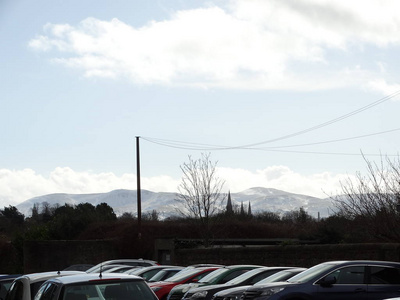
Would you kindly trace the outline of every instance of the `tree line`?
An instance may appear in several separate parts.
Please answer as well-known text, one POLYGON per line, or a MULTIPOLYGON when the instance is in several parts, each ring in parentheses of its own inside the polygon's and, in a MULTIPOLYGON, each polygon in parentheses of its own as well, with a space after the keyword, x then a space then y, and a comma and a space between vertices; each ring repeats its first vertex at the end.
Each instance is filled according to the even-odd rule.
MULTIPOLYGON (((309 215, 305 209, 301 207, 289 212, 279 213, 267 211, 252 213, 250 207, 246 210, 242 207, 232 206, 221 191, 223 181, 216 177, 216 163, 211 162, 209 155, 204 155, 198 160, 194 160, 189 157, 189 162, 182 166, 184 177, 177 200, 182 204, 176 216, 160 220, 160 214, 155 210, 141 214, 146 233, 154 238, 169 236, 180 238, 196 238, 203 239, 206 246, 215 238, 294 238, 314 241, 324 243, 400 242, 400 161, 385 158, 378 164, 367 161, 368 176, 359 175, 356 180, 341 183, 343 192, 340 196, 331 197, 335 210, 328 218, 317 219, 309 215)), ((0 209, 0 242, 11 241, 17 244, 25 240, 61 240, 106 238, 105 231, 112 237, 124 236, 123 228, 134 232, 137 220, 132 212, 126 212, 118 217, 108 204, 102 203, 95 206, 89 203, 57 205, 52 206, 45 202, 33 204, 31 216, 27 217, 20 213, 16 207, 11 206, 0 209)))

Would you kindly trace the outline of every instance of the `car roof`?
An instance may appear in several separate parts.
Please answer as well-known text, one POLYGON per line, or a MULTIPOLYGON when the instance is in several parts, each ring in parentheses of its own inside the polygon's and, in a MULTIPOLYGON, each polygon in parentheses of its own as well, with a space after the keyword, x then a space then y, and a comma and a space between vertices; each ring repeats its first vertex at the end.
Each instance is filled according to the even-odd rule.
POLYGON ((86 273, 84 274, 67 276, 63 277, 59 277, 52 279, 52 281, 61 282, 59 283, 66 284, 81 283, 93 281, 112 280, 125 280, 144 281, 143 278, 137 276, 124 274, 120 273, 105 273, 101 274, 97 273, 92 273, 88 274, 86 273))
POLYGON ((30 281, 29 282, 33 283, 37 281, 40 281, 50 279, 56 277, 70 276, 80 274, 86 274, 86 272, 78 271, 52 271, 50 272, 32 273, 23 275, 15 279, 17 280, 21 278, 25 278, 30 281))
POLYGON ((342 265, 350 265, 354 264, 355 265, 360 264, 371 265, 375 264, 378 265, 397 266, 399 267, 400 266, 400 262, 389 261, 371 260, 350 260, 346 261, 331 261, 323 262, 322 264, 342 265))
POLYGON ((223 268, 231 269, 242 268, 250 268, 248 267, 254 268, 265 267, 267 266, 257 265, 250 265, 244 264, 242 265, 230 265, 222 267, 223 268))
POLYGON ((10 279, 19 277, 22 275, 20 274, 13 274, 9 275, 11 274, 3 275, 4 274, 0 275, 0 280, 10 279))
POLYGON ((110 260, 98 263, 103 265, 108 264, 117 264, 121 263, 123 264, 129 262, 145 262, 152 263, 156 264, 156 261, 152 260, 144 259, 141 258, 137 259, 118 259, 110 260))

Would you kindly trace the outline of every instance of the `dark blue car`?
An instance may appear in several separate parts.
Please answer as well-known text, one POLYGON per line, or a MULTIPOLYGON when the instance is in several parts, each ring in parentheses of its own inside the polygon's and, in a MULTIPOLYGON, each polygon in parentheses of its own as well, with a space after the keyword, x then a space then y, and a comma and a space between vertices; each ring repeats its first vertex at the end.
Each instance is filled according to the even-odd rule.
POLYGON ((272 283, 261 286, 254 286, 247 289, 242 296, 241 300, 329 300, 333 299, 348 300, 380 300, 385 298, 396 297, 400 296, 400 263, 395 262, 373 261, 332 261, 319 264, 291 278, 285 282, 272 283))

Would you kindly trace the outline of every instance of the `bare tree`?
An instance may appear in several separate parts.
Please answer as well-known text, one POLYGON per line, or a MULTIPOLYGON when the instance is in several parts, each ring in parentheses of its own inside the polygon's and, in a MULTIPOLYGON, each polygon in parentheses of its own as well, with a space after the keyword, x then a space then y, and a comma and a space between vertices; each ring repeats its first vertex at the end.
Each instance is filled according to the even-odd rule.
POLYGON ((353 224, 362 226, 366 234, 372 236, 377 240, 390 241, 400 241, 400 222, 399 212, 397 208, 400 203, 400 162, 399 158, 392 160, 389 157, 381 158, 380 165, 369 161, 364 158, 367 164, 367 175, 364 176, 357 172, 356 181, 348 178, 346 182, 342 184, 343 195, 334 197, 334 205, 337 209, 338 214, 354 221, 353 224))
POLYGON ((222 203, 225 199, 225 194, 222 194, 221 191, 225 182, 217 176, 216 171, 217 162, 213 163, 210 159, 210 154, 202 154, 200 159, 195 160, 189 155, 189 161, 180 166, 183 173, 182 181, 178 188, 179 193, 177 201, 183 206, 177 208, 178 212, 185 216, 198 220, 201 226, 201 233, 203 234, 205 245, 208 246, 211 230, 211 217, 220 211, 222 203))

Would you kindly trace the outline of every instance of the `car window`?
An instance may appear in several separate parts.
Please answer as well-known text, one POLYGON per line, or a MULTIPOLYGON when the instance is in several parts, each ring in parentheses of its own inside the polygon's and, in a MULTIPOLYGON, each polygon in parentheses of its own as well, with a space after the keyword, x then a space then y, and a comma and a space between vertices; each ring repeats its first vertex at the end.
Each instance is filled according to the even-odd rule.
POLYGON ((247 272, 249 270, 247 269, 242 269, 240 270, 236 270, 227 275, 221 282, 221 283, 225 283, 231 280, 232 279, 237 277, 242 274, 247 272))
POLYGON ((34 298, 34 300, 38 300, 39 299, 44 300, 48 300, 55 299, 54 294, 58 285, 50 283, 46 283, 42 285, 36 294, 34 298))
POLYGON ((11 280, 7 280, 0 282, 0 299, 5 299, 7 292, 9 289, 13 281, 13 280, 9 279, 11 280))
POLYGON ((150 279, 152 277, 161 270, 157 269, 152 269, 154 270, 150 270, 146 272, 141 275, 140 276, 146 280, 150 279))
POLYGON ((196 269, 186 269, 188 270, 183 270, 183 271, 178 273, 171 277, 166 280, 168 282, 179 282, 188 278, 194 275, 200 271, 196 269))
POLYGON ((200 280, 202 278, 207 275, 212 271, 210 270, 211 271, 207 271, 196 276, 190 281, 192 282, 196 282, 200 280))
POLYGON ((281 271, 269 276, 264 279, 259 281, 254 284, 255 286, 264 284, 269 283, 275 282, 284 281, 289 278, 302 271, 298 271, 297 273, 293 273, 292 271, 281 271))
POLYGON ((400 284, 400 269, 391 267, 372 266, 370 269, 370 283, 373 284, 400 284))
POLYGON ((317 279, 320 275, 320 274, 329 269, 333 267, 333 265, 329 263, 323 263, 312 267, 301 273, 294 276, 287 280, 288 282, 293 283, 303 283, 308 281, 317 279))
POLYGON ((268 277, 277 272, 276 270, 269 270, 271 271, 263 272, 261 273, 252 278, 251 279, 248 283, 248 284, 253 285, 258 282, 268 277))
POLYGON ((12 283, 6 297, 6 300, 18 300, 22 299, 23 293, 23 284, 21 281, 17 280, 12 283))
POLYGON ((31 297, 33 298, 36 294, 41 286, 46 280, 41 280, 30 284, 31 297))
POLYGON ((229 271, 229 269, 223 268, 219 268, 221 269, 217 269, 212 272, 211 272, 206 276, 205 276, 198 282, 204 283, 208 283, 212 282, 222 274, 229 271))
POLYGON ((335 276, 336 280, 336 284, 362 284, 366 281, 364 280, 365 274, 365 267, 363 266, 352 266, 348 267, 341 268, 331 273, 331 274, 335 276))

